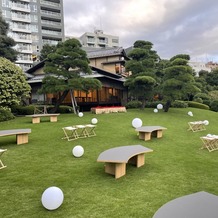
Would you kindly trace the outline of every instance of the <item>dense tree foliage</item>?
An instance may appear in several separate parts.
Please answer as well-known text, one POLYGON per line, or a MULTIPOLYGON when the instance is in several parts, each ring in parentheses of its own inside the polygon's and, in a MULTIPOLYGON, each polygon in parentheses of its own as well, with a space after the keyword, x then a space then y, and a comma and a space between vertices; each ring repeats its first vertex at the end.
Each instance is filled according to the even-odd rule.
POLYGON ((139 76, 135 77, 126 81, 124 85, 127 86, 128 86, 129 89, 131 94, 142 101, 142 106, 144 109, 146 100, 151 100, 153 97, 153 90, 156 84, 156 80, 153 78, 149 76, 139 76))
POLYGON ((165 106, 165 112, 167 112, 168 111, 172 101, 177 100, 188 100, 192 97, 197 93, 201 91, 200 90, 197 86, 194 78, 192 68, 187 64, 189 59, 186 55, 184 60, 181 55, 177 55, 175 59, 174 57, 170 59, 170 64, 164 71, 163 83, 161 84, 162 88, 162 93, 167 103, 165 106))
POLYGON ((7 36, 8 30, 9 30, 9 26, 6 22, 2 17, 0 13, 0 57, 4 57, 13 62, 17 60, 17 57, 18 53, 15 49, 11 48, 16 45, 15 41, 10 37, 7 36))
POLYGON ((12 105, 18 105, 21 101, 27 97, 29 97, 30 91, 30 87, 26 80, 25 76, 22 71, 20 67, 17 66, 7 59, 0 57, 0 106, 2 107, 11 108, 12 105))
POLYGON ((156 51, 152 50, 152 48, 153 44, 151 42, 139 40, 135 42, 132 50, 130 51, 128 55, 131 59, 130 61, 127 61, 126 66, 125 65, 127 71, 131 71, 133 75, 136 75, 141 73, 149 75, 154 74, 156 71, 157 66, 160 60, 160 57, 158 56, 156 51))
MULTIPOLYGON (((81 49, 81 45, 79 41, 75 39, 69 39, 64 42, 60 42, 56 47, 53 53, 48 54, 46 59, 45 64, 44 70, 46 74, 46 76, 43 81, 41 92, 46 93, 58 93, 59 98, 57 100, 54 110, 56 111, 69 92, 73 93, 72 90, 79 90, 87 92, 94 89, 101 89, 101 82, 96 79, 88 79, 83 77, 82 75, 91 74, 91 70, 89 66, 89 61, 87 55, 85 51, 81 49)), ((73 104, 73 97, 72 102, 73 104)))
POLYGON ((40 52, 40 58, 39 56, 40 61, 42 61, 46 59, 48 55, 55 52, 56 50, 56 46, 54 45, 45 44, 40 52))
POLYGON ((158 78, 160 78, 162 71, 161 66, 159 66, 160 59, 156 51, 152 50, 152 47, 154 45, 150 42, 141 40, 139 40, 134 43, 133 49, 130 51, 128 55, 131 59, 132 60, 127 61, 125 66, 127 71, 131 71, 132 75, 128 78, 124 84, 126 86, 127 86, 130 93, 131 97, 142 101, 142 106, 144 109, 145 103, 145 101, 149 99, 150 100, 154 94, 155 87, 157 83, 158 78))

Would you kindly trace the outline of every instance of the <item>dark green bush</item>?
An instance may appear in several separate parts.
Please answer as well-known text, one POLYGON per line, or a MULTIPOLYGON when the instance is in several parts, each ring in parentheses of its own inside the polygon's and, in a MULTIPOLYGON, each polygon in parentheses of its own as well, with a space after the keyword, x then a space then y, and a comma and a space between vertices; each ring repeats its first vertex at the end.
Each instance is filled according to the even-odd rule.
POLYGON ((192 107, 202 109, 209 110, 210 108, 208 105, 196 102, 192 101, 186 101, 186 102, 188 105, 188 107, 192 107))
POLYGON ((199 97, 197 98, 195 98, 194 101, 199 103, 203 103, 203 99, 199 97))
POLYGON ((0 108, 0 122, 6 121, 9 120, 14 119, 14 116, 9 110, 0 108))
MULTIPOLYGON (((12 107, 12 112, 16 115, 29 115, 34 114, 35 109, 35 105, 23 106, 17 105, 12 107)), ((60 106, 57 112, 58 113, 71 113, 73 112, 73 108, 69 106, 60 106)), ((47 112, 50 113, 51 111, 54 107, 54 105, 53 107, 52 105, 47 107, 47 112)), ((43 111, 43 106, 37 106, 37 110, 38 109, 43 111)))
POLYGON ((26 106, 15 105, 17 106, 13 106, 12 109, 12 113, 14 113, 16 115, 29 115, 34 114, 34 109, 36 108, 32 105, 26 106))
POLYGON ((218 100, 215 100, 211 102, 210 109, 213 111, 218 112, 218 100))
POLYGON ((173 102, 171 106, 175 108, 187 108, 188 107, 188 103, 187 103, 183 101, 182 101, 177 100, 173 102))
POLYGON ((124 106, 128 109, 131 108, 141 108, 142 106, 142 102, 140 101, 131 101, 129 102, 124 106))
POLYGON ((73 108, 70 106, 60 106, 57 112, 60 113, 73 113, 73 108))
POLYGON ((203 100, 203 104, 205 104, 209 106, 211 105, 211 100, 203 100))
POLYGON ((146 102, 145 107, 146 108, 157 108, 158 103, 159 104, 162 104, 164 107, 165 103, 166 102, 158 101, 154 101, 150 102, 146 102))

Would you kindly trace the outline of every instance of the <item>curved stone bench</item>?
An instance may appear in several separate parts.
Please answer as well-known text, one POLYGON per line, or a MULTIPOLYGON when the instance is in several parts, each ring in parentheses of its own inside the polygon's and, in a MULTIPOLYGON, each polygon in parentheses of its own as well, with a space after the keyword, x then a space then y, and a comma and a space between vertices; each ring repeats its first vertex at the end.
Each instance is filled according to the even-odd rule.
POLYGON ((146 141, 149 140, 151 140, 151 136, 153 136, 157 138, 161 138, 163 134, 163 130, 166 130, 167 128, 160 126, 141 126, 143 127, 135 128, 137 129, 135 130, 139 132, 139 139, 142 139, 146 141))
POLYGON ((114 175, 116 179, 121 177, 125 175, 126 173, 126 164, 129 163, 136 165, 136 167, 140 167, 140 166, 144 165, 144 154, 150 152, 154 151, 141 145, 130 145, 128 146, 124 146, 112 148, 105 151, 100 154, 97 160, 97 162, 105 162, 105 172, 114 175))
POLYGON ((154 214, 153 218, 217 218, 218 216, 218 196, 202 191, 197 193, 196 193, 180 197, 171 201, 170 201, 158 209, 158 211, 154 214))
POLYGON ((16 135, 16 140, 17 144, 23 144, 28 143, 28 134, 31 133, 31 129, 13 129, 11 130, 1 130, 0 132, 0 136, 7 136, 16 135))

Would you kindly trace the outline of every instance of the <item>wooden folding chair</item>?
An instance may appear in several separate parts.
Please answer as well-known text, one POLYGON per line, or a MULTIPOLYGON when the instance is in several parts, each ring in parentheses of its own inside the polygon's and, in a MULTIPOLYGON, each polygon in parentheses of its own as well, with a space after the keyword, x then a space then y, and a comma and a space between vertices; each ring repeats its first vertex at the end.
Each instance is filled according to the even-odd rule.
POLYGON ((78 138, 83 138, 88 137, 88 134, 86 129, 86 125, 76 125, 72 127, 76 128, 77 139, 78 138))
POLYGON ((62 139, 67 139, 69 141, 74 140, 78 138, 77 129, 76 127, 68 126, 69 127, 64 127, 62 128, 64 132, 64 136, 65 135, 62 139))
POLYGON ((188 130, 190 130, 194 132, 206 130, 205 125, 203 121, 195 121, 193 122, 188 122, 189 127, 188 130))
POLYGON ((94 130, 96 127, 97 126, 92 124, 88 124, 84 126, 86 126, 86 132, 88 136, 89 137, 96 136, 96 134, 94 130))
POLYGON ((206 148, 207 148, 209 152, 213 151, 218 150, 218 136, 212 135, 210 136, 206 136, 200 137, 203 143, 203 145, 201 149, 206 148))
MULTIPOLYGON (((0 170, 1 169, 8 167, 6 166, 5 166, 1 160, 0 158, 0 170)), ((5 151, 7 151, 7 149, 0 149, 0 157, 2 156, 5 151)))

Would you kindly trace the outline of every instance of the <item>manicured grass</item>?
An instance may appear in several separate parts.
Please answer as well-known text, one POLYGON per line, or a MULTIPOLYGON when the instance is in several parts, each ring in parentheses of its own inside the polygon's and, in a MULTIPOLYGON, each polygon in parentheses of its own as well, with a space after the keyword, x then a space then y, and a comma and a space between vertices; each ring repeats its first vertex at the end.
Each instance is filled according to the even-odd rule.
POLYGON ((14 136, 0 138, 0 148, 9 149, 1 158, 7 168, 0 170, 0 217, 9 218, 16 217, 33 218, 46 217, 58 218, 62 217, 69 218, 125 218, 129 217, 144 218, 151 218, 159 207, 171 200, 181 196, 201 191, 205 191, 218 195, 217 181, 218 177, 218 151, 210 152, 198 149, 203 145, 199 137, 208 134, 218 134, 217 113, 210 111, 191 108, 181 109, 170 108, 169 112, 160 111, 154 114, 153 109, 138 110, 132 109, 126 113, 94 115, 89 112, 85 112, 82 118, 72 114, 60 114, 57 123, 50 123, 47 118, 42 118, 41 124, 32 124, 30 118, 24 117, 19 117, 14 120, 1 123, 0 129, 31 128, 32 132, 29 136, 29 144, 16 145, 14 136), (125 145, 140 144, 155 151, 145 155, 145 165, 139 168, 127 164, 127 174, 116 181, 112 175, 104 173, 104 164, 96 161, 99 154, 103 151, 110 148, 125 145), (62 139, 63 135, 62 127, 79 124, 88 124, 95 116, 98 120, 96 131, 97 136, 69 142, 62 139), (137 134, 131 124, 132 120, 137 117, 143 120, 143 125, 159 125, 167 128, 163 134, 163 138, 158 139, 154 138, 150 141, 139 140, 137 134), (41 197, 44 190, 51 186, 57 186, 64 192, 64 202, 58 210, 48 211, 41 205, 41 197), (206 131, 196 132, 187 131, 189 121, 197 121, 200 120, 208 120, 210 125, 206 126, 206 131), (80 158, 73 157, 72 150, 75 145, 82 145, 85 151, 84 155, 80 158), (190 110, 194 113, 193 117, 186 115, 190 110))

